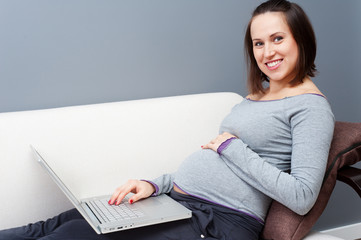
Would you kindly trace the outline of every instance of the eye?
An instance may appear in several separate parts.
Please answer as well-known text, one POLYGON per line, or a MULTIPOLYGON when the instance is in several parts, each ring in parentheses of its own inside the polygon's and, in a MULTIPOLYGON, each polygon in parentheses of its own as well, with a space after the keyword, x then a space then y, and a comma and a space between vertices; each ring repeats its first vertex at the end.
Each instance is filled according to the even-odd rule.
POLYGON ((278 36, 274 38, 274 42, 279 42, 283 40, 283 37, 279 36, 278 36))
POLYGON ((261 42, 255 42, 254 45, 255 47, 259 47, 263 46, 263 43, 261 42))

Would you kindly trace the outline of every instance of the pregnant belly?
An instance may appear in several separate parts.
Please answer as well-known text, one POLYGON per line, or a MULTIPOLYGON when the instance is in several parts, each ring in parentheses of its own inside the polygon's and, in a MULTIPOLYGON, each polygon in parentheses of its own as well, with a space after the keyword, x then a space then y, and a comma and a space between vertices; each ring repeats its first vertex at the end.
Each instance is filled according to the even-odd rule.
POLYGON ((261 218, 264 218, 271 200, 271 199, 251 186, 236 175, 233 171, 216 152, 206 149, 208 150, 201 150, 194 153, 184 160, 175 174, 174 182, 179 188, 188 194, 202 198, 221 205, 242 211, 261 218))
POLYGON ((240 181, 234 174, 231 170, 224 162, 217 152, 207 149, 205 150, 201 150, 194 153, 184 160, 175 175, 175 183, 183 190, 194 194, 198 193, 207 192, 207 193, 214 192, 214 194, 220 194, 224 190, 223 186, 231 181, 234 182, 235 178, 240 181))

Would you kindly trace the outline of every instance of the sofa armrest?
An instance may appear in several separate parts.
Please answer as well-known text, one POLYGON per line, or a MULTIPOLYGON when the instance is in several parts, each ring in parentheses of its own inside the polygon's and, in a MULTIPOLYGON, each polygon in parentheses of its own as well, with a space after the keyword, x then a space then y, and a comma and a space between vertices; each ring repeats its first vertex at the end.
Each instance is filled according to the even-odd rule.
POLYGON ((361 199, 361 169, 349 166, 345 166, 339 170, 337 176, 337 180, 341 181, 349 185, 357 192, 361 199))

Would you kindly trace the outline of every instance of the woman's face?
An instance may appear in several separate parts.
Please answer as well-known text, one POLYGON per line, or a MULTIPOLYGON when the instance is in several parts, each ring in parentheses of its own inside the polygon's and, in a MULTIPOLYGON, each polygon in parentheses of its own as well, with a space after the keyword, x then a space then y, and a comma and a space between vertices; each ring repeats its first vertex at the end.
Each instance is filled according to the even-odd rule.
POLYGON ((296 74, 295 69, 298 59, 298 46, 290 30, 283 13, 279 12, 267 12, 267 13, 259 15, 253 18, 251 25, 251 36, 253 44, 253 53, 258 66, 263 73, 268 76, 270 81, 283 81, 286 83, 292 81, 296 74))

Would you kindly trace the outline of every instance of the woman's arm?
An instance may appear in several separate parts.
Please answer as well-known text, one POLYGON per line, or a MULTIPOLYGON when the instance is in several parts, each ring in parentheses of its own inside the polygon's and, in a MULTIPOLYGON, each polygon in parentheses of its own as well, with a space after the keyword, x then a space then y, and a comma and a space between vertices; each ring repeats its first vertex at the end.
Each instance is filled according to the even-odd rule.
MULTIPOLYGON (((317 198, 322 182, 327 162, 328 153, 333 134, 334 124, 334 119, 332 113, 329 109, 315 108, 311 108, 301 114, 294 114, 291 119, 292 141, 291 172, 287 173, 283 172, 276 167, 268 163, 252 150, 240 139, 233 139, 229 144, 222 152, 221 157, 232 170, 235 174, 255 188, 281 203, 299 214, 306 214, 312 207, 317 198)), ((224 133, 205 146, 216 151, 220 144, 224 139, 228 139, 231 135, 224 133)))
POLYGON ((130 179, 132 180, 129 180, 124 184, 117 188, 116 190, 111 197, 108 203, 111 205, 116 204, 114 205, 119 205, 127 194, 131 192, 135 194, 128 200, 130 204, 144 198, 148 197, 155 192, 155 189, 153 185, 145 181, 130 179))
POLYGON ((124 185, 122 185, 116 189, 109 201, 109 204, 113 205, 114 204, 119 205, 126 195, 131 192, 135 194, 129 199, 129 203, 133 204, 132 203, 137 201, 151 196, 151 195, 155 196, 164 193, 170 192, 173 186, 173 180, 174 178, 172 174, 165 174, 151 181, 145 180, 136 180, 132 179, 127 181, 124 185))
POLYGON ((173 186, 174 178, 174 174, 165 174, 151 181, 147 180, 142 180, 152 184, 154 186, 155 190, 155 191, 152 196, 156 196, 164 193, 168 193, 172 190, 173 186))

